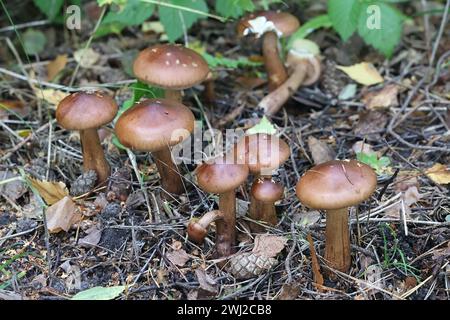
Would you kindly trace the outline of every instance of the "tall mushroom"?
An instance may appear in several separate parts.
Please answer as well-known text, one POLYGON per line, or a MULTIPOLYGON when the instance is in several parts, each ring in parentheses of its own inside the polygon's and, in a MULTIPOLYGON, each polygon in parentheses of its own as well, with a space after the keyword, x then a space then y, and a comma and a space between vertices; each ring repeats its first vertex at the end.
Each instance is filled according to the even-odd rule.
MULTIPOLYGON (((250 171, 255 177, 253 185, 261 181, 267 186, 276 187, 271 183, 273 171, 279 168, 290 156, 290 149, 286 142, 274 135, 270 135, 263 133, 258 133, 244 136, 234 147, 233 151, 238 163, 244 163, 248 165, 250 171)), ((275 213, 275 209, 273 205, 276 199, 270 204, 264 199, 261 200, 257 198, 264 198, 267 196, 259 197, 260 193, 251 192, 251 201, 249 211, 249 215, 252 219, 265 222, 271 225, 275 225, 278 220, 275 213)), ((259 232, 265 230, 259 225, 251 223, 252 231, 259 232)))
POLYGON ((194 124, 195 118, 191 111, 185 106, 173 100, 161 99, 148 99, 137 103, 121 115, 116 124, 115 129, 119 141, 125 146, 135 150, 151 152, 154 157, 161 179, 162 186, 168 193, 179 194, 183 193, 184 189, 181 177, 176 165, 173 162, 170 147, 180 143, 190 136, 194 129, 194 124))
POLYGON ((56 118, 59 124, 64 128, 70 130, 78 130, 80 134, 80 139, 82 147, 83 161, 83 167, 85 171, 94 170, 97 174, 97 182, 102 183, 110 176, 110 167, 105 157, 100 141, 98 133, 98 128, 111 122, 117 114, 118 108, 114 100, 110 97, 99 92, 76 92, 64 98, 58 105, 56 112, 56 118))
POLYGON ((299 28, 300 24, 297 18, 291 14, 286 12, 264 11, 262 12, 252 13, 240 20, 237 26, 237 31, 238 35, 243 36, 250 34, 255 34, 256 38, 263 37, 263 43, 262 48, 265 67, 268 75, 269 85, 269 90, 273 91, 287 79, 287 73, 279 51, 279 39, 283 37, 287 37, 291 35, 299 28))
POLYGON ((219 209, 222 213, 222 219, 216 221, 216 250, 219 257, 229 256, 233 253, 236 239, 236 198, 235 189, 246 181, 249 171, 248 166, 244 164, 235 164, 234 161, 230 161, 225 158, 217 158, 211 163, 205 163, 199 166, 196 171, 197 181, 198 186, 206 192, 219 194, 219 209))
POLYGON ((266 115, 272 115, 279 111, 286 102, 297 90, 302 85, 310 85, 314 83, 319 79, 321 72, 321 66, 319 58, 318 58, 320 51, 318 47, 314 42, 304 39, 299 39, 294 42, 287 56, 287 65, 290 70, 290 76, 286 81, 275 90, 262 99, 258 105, 263 110, 266 115))
POLYGON ((373 169, 369 166, 355 160, 333 160, 313 167, 304 174, 299 181, 296 187, 296 193, 301 202, 306 206, 313 209, 326 210, 326 231, 325 258, 332 267, 342 272, 348 272, 351 265, 350 242, 348 219, 348 208, 359 204, 369 198, 375 190, 377 183, 377 178, 373 169))
POLYGON ((135 76, 140 80, 153 86, 165 89, 165 98, 181 102, 182 100, 182 90, 192 87, 204 81, 207 77, 210 71, 207 62, 196 52, 180 45, 166 44, 157 44, 140 52, 134 62, 133 69, 135 76))

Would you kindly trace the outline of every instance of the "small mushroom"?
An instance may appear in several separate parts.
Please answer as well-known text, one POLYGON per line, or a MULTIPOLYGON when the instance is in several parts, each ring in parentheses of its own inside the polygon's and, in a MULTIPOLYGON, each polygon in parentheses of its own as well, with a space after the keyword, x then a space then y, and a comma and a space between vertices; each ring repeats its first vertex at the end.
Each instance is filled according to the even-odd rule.
MULTIPOLYGON (((273 171, 279 168, 290 156, 290 149, 285 141, 275 136, 262 133, 247 135, 238 142, 234 147, 233 151, 238 163, 243 163, 247 164, 251 173, 255 175, 253 186, 261 179, 271 181, 272 177, 273 171)), ((249 215, 252 219, 265 222, 271 225, 276 225, 277 219, 275 210, 270 210, 262 211, 261 208, 266 208, 266 202, 259 200, 251 191, 250 200, 249 215)), ((251 229, 255 232, 261 232, 265 230, 260 224, 250 223, 251 229)))
POLYGON ((140 52, 134 62, 133 69, 135 76, 140 80, 153 86, 165 89, 165 98, 181 102, 182 100, 182 90, 192 87, 204 81, 207 77, 210 71, 207 62, 196 52, 180 45, 168 44, 157 44, 140 52))
POLYGON ((237 164, 222 157, 216 159, 212 162, 202 164, 196 169, 197 182, 198 186, 206 192, 219 194, 219 209, 224 216, 216 222, 216 250, 219 257, 225 257, 230 255, 234 252, 234 248, 236 239, 236 198, 235 189, 246 181, 249 171, 248 166, 244 164, 237 164))
POLYGON ((306 172, 299 181, 296 187, 296 193, 301 202, 306 206, 312 209, 322 210, 326 210, 326 231, 325 258, 328 262, 330 266, 342 272, 348 272, 351 265, 350 240, 348 221, 348 208, 359 204, 369 198, 375 190, 377 183, 377 178, 373 169, 369 166, 355 160, 334 160, 317 165, 306 172))
POLYGON ((287 80, 287 73, 280 56, 279 47, 279 39, 291 35, 299 28, 300 24, 297 18, 291 14, 286 12, 266 11, 253 13, 240 20, 237 26, 237 31, 238 35, 243 36, 250 34, 254 34, 258 37, 263 36, 263 43, 262 48, 265 67, 268 75, 269 85, 269 89, 271 92, 287 80))
POLYGON ((266 115, 273 115, 279 111, 286 102, 297 90, 302 85, 310 85, 314 83, 319 79, 321 72, 321 65, 318 56, 320 52, 319 48, 314 42, 304 39, 299 39, 294 42, 287 56, 287 64, 290 70, 290 76, 286 81, 275 90, 263 98, 260 102, 258 106, 263 110, 266 115))
POLYGON ((203 244, 205 238, 208 232, 209 227, 211 223, 217 220, 222 218, 223 215, 221 211, 217 210, 213 210, 203 215, 200 219, 192 218, 188 225, 187 230, 188 238, 192 241, 198 244, 203 244))
POLYGON ((94 170, 97 174, 97 182, 102 183, 107 180, 110 174, 110 167, 105 157, 100 141, 98 133, 98 128, 111 122, 117 114, 118 108, 114 100, 110 97, 99 92, 76 92, 64 98, 58 105, 56 112, 56 118, 59 124, 64 128, 70 130, 78 130, 80 134, 80 139, 82 147, 83 161, 83 167, 84 171, 94 170))
POLYGON ((252 199, 255 199, 257 203, 256 204, 258 215, 260 220, 265 222, 271 225, 276 225, 278 221, 277 220, 276 211, 274 206, 275 202, 281 200, 284 194, 284 187, 279 183, 275 181, 271 178, 264 177, 262 178, 258 178, 254 181, 251 189, 251 193, 252 199))
POLYGON ((185 106, 173 100, 161 99, 147 99, 136 104, 121 115, 116 124, 115 129, 119 141, 125 146, 135 150, 151 152, 154 157, 161 179, 162 186, 168 193, 179 194, 183 193, 184 189, 180 173, 173 161, 170 147, 180 143, 190 136, 194 129, 194 124, 195 118, 191 111, 185 106))

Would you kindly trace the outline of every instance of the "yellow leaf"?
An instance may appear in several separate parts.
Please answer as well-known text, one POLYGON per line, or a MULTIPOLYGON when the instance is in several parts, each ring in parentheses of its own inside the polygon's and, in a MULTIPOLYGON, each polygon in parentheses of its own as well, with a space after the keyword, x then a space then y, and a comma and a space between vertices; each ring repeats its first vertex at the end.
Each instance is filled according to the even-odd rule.
POLYGON ((59 90, 51 89, 45 89, 43 90, 35 89, 35 93, 38 98, 43 100, 47 102, 52 106, 56 108, 56 107, 62 99, 69 95, 68 93, 59 90))
POLYGON ((67 63, 68 59, 67 60, 67 55, 58 55, 56 58, 47 65, 47 80, 51 81, 52 80, 58 75, 58 73, 62 71, 65 67, 67 63))
POLYGON ((100 58, 100 54, 95 51, 91 48, 83 48, 74 52, 74 57, 75 61, 79 63, 81 67, 85 68, 89 68, 93 66, 98 62, 100 58))
POLYGON ((44 199, 47 204, 51 205, 57 202, 62 199, 69 194, 68 190, 66 186, 63 182, 59 182, 43 181, 32 178, 29 179, 32 185, 38 192, 40 196, 44 199))
POLYGON ((425 171, 426 175, 433 181, 438 184, 450 184, 450 168, 442 164, 438 163, 437 163, 425 171))
POLYGON ((368 86, 384 82, 384 80, 374 66, 371 63, 364 62, 357 64, 348 67, 342 66, 337 66, 337 68, 347 74, 350 78, 359 83, 368 86))
POLYGON ((29 136, 32 132, 30 129, 24 129, 20 130, 17 130, 16 133, 21 137, 25 138, 29 136))

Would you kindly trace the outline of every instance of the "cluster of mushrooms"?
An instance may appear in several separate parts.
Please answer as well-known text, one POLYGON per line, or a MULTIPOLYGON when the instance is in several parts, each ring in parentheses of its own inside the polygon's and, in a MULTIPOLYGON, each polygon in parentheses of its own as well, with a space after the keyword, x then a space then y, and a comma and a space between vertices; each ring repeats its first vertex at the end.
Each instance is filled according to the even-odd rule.
MULTIPOLYGON (((165 90, 165 99, 143 99, 119 116, 115 123, 115 133, 120 143, 131 150, 151 152, 160 176, 161 187, 170 195, 183 194, 186 190, 182 175, 172 159, 171 148, 187 139, 193 133, 195 117, 191 110, 182 103, 184 90, 211 79, 208 65, 201 55, 183 46, 168 44, 158 44, 140 52, 133 65, 135 75, 140 81, 165 90)), ((245 136, 225 154, 199 165, 195 171, 198 185, 203 191, 219 195, 219 208, 189 222, 187 232, 189 239, 199 244, 203 244, 211 223, 215 223, 217 257, 227 257, 235 252, 236 234, 236 189, 247 181, 250 174, 253 178, 250 193, 249 217, 255 222, 250 225, 252 232, 264 232, 267 225, 275 226, 278 222, 274 204, 284 197, 284 187, 272 176, 290 156, 290 148, 285 141, 274 135, 257 133, 245 136)), ((351 264, 348 208, 357 205, 370 197, 376 188, 377 180, 375 173, 369 166, 354 160, 335 160, 318 165, 305 172, 297 184, 296 193, 301 202, 309 208, 327 211, 325 259, 331 267, 344 272, 348 271, 351 264)), ((277 112, 300 85, 309 85, 318 80, 320 73, 320 63, 317 46, 313 43, 305 40, 294 43, 284 62, 278 50, 279 39, 290 35, 298 29, 300 23, 292 14, 271 11, 252 14, 239 22, 237 31, 243 36, 251 34, 263 37, 263 55, 268 76, 270 93, 258 104, 269 116, 277 112)), ((113 99, 99 92, 80 91, 69 95, 60 102, 56 112, 57 121, 63 128, 79 131, 82 148, 84 170, 94 170, 97 174, 99 184, 105 183, 112 172, 103 152, 97 129, 115 120, 119 108, 113 99)))

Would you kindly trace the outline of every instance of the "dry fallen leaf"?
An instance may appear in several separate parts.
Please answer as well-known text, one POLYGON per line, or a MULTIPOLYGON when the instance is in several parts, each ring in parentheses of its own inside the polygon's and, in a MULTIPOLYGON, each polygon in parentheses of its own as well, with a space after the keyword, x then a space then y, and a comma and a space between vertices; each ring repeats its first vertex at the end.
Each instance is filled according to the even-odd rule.
POLYGON ((25 185, 19 176, 10 171, 0 171, 0 194, 2 194, 9 198, 10 200, 14 201, 21 197, 27 190, 25 185), (5 183, 8 179, 10 182, 5 183))
POLYGON ((294 214, 294 221, 299 223, 302 227, 306 227, 314 224, 320 220, 321 216, 320 212, 315 210, 313 211, 302 212, 294 214))
POLYGON ((63 54, 65 55, 59 55, 52 61, 47 65, 47 80, 51 81, 52 80, 64 69, 68 61, 67 55, 63 54))
POLYGON ((379 140, 380 134, 383 130, 387 124, 388 120, 388 115, 384 112, 377 110, 369 110, 359 113, 359 119, 358 123, 354 127, 354 135, 364 138, 371 141, 375 140, 379 140))
POLYGON ((40 90, 35 88, 34 90, 37 98, 41 99, 49 103, 52 107, 56 108, 56 107, 62 99, 64 99, 67 95, 68 97, 68 93, 59 90, 53 89, 44 89, 40 90))
POLYGON ((342 71, 348 75, 352 79, 360 84, 369 86, 375 84, 382 83, 384 80, 379 73, 375 67, 371 63, 363 62, 362 63, 356 64, 348 67, 342 66, 337 66, 336 68, 342 71))
POLYGON ((287 242, 286 238, 280 236, 270 235, 256 235, 254 242, 255 243, 252 252, 257 255, 262 256, 269 258, 273 258, 274 257, 283 250, 287 242))
POLYGON ((369 92, 362 98, 362 102, 366 105, 368 109, 379 108, 384 108, 395 107, 399 105, 398 98, 399 86, 394 84, 390 84, 381 89, 377 91, 369 92))
POLYGON ((0 119, 6 119, 10 116, 13 115, 17 115, 23 117, 27 116, 30 113, 31 109, 29 105, 25 104, 18 100, 0 100, 0 119))
POLYGON ((282 285, 281 292, 279 296, 278 295, 278 300, 295 300, 298 296, 300 293, 300 285, 296 283, 292 283, 292 284, 287 283, 282 285))
POLYGON ((62 182, 41 181, 33 178, 29 178, 29 180, 32 185, 37 191, 42 198, 44 199, 47 204, 51 205, 57 202, 65 197, 69 195, 68 189, 67 189, 66 185, 62 182))
POLYGON ((174 250, 170 252, 167 253, 167 259, 175 265, 181 267, 185 265, 186 263, 190 258, 186 251, 182 249, 178 250, 174 250))
POLYGON ((74 52, 74 57, 75 61, 79 63, 81 67, 85 68, 89 68, 93 66, 98 62, 100 58, 100 54, 96 52, 91 48, 83 48, 74 52))
POLYGON ((372 145, 365 143, 362 141, 357 141, 357 142, 353 144, 352 149, 355 154, 358 153, 372 154, 376 152, 373 149, 372 145))
POLYGON ((82 215, 77 212, 77 208, 75 203, 70 197, 66 196, 48 208, 46 212, 47 227, 50 233, 57 233, 61 231, 68 231, 72 225, 82 220, 82 215))
POLYGON ((212 277, 207 274, 204 269, 197 268, 199 269, 195 269, 195 272, 201 289, 211 293, 216 294, 218 290, 217 289, 217 284, 212 277))
POLYGON ((82 238, 79 240, 78 244, 83 247, 88 247, 97 245, 100 241, 102 232, 98 227, 99 226, 95 225, 87 230, 86 231, 86 236, 82 238))
POLYGON ((308 136, 308 146, 309 148, 315 165, 326 162, 332 160, 336 159, 336 154, 332 148, 326 143, 320 140, 319 140, 312 136, 308 136))
POLYGON ((449 184, 450 182, 450 168, 449 168, 445 165, 438 163, 437 163, 425 171, 426 174, 428 178, 429 178, 434 182, 438 184, 449 184))

